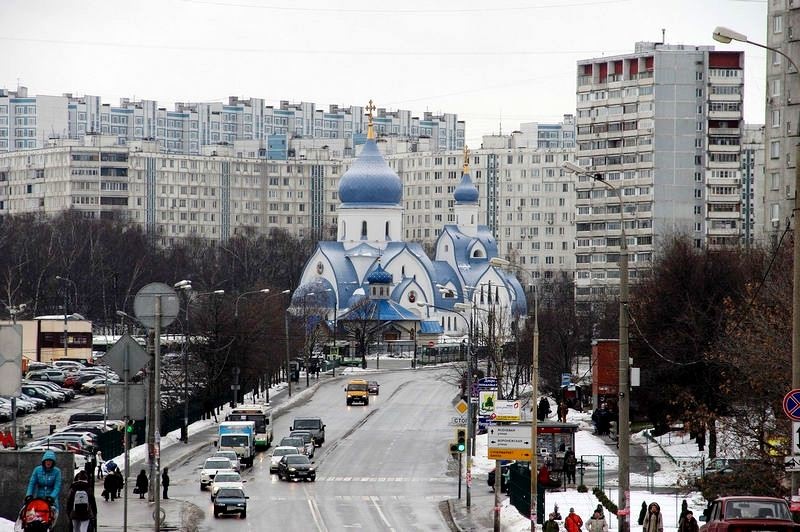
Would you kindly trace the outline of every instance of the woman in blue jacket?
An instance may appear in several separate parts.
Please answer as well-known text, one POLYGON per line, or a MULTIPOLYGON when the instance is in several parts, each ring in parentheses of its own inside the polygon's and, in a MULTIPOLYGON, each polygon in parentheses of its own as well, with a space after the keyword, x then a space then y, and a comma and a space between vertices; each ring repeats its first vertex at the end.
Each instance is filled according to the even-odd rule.
POLYGON ((62 480, 61 471, 56 465, 56 456, 53 451, 47 450, 43 455, 41 464, 34 469, 29 481, 26 496, 26 500, 33 498, 51 498, 53 502, 51 504, 59 511, 59 498, 62 480))

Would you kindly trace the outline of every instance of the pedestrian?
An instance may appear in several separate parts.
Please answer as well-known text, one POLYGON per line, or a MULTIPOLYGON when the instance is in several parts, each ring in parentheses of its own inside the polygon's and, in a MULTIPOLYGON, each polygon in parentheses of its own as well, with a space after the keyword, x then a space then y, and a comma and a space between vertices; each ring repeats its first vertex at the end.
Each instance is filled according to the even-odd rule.
POLYGON ((645 517, 643 525, 643 532, 663 532, 664 528, 663 523, 663 517, 660 511, 660 506, 654 502, 649 505, 647 514, 645 517))
POLYGON ((57 513, 60 508, 59 500, 62 478, 61 471, 56 465, 56 457, 53 451, 48 450, 43 453, 41 464, 35 467, 30 477, 26 494, 26 501, 36 498, 44 499, 54 507, 57 513))
POLYGON ((162 499, 169 499, 168 495, 168 491, 170 480, 168 473, 168 468, 165 467, 162 473, 162 477, 161 481, 163 490, 162 499))
POLYGON ((551 512, 548 516, 548 518, 543 525, 543 532, 559 532, 559 526, 555 519, 555 514, 551 512))
POLYGON ((97 471, 97 478, 99 479, 103 479, 104 475, 103 474, 103 469, 104 463, 103 459, 102 452, 98 450, 96 453, 97 471))
POLYGON ((567 532, 580 532, 583 526, 583 521, 579 515, 575 513, 574 508, 571 507, 569 510, 569 514, 565 520, 565 525, 567 532))
POLYGON ((121 470, 117 469, 112 473, 115 478, 116 498, 121 498, 121 492, 124 486, 124 480, 121 470))
POLYGON ((586 530, 589 532, 608 532, 608 526, 606 521, 601 511, 596 509, 593 514, 593 515, 586 523, 586 530))
POLYGON ((681 521, 678 528, 678 532, 699 532, 699 527, 698 523, 694 517, 692 511, 688 510, 681 521))
POLYGON ((137 477, 135 487, 140 499, 144 499, 145 494, 148 492, 149 487, 149 483, 147 475, 144 469, 142 469, 137 477))
POLYGON ((88 474, 84 471, 79 471, 76 476, 70 488, 67 500, 67 508, 68 516, 72 523, 72 532, 88 532, 91 521, 96 518, 97 512, 97 507, 93 491, 88 480, 88 474))
POLYGON ((115 488, 115 477, 110 473, 105 476, 103 483, 103 490, 101 494, 107 503, 109 499, 113 500, 116 493, 115 488))
POLYGON ((8 449, 16 449, 16 445, 13 434, 10 430, 6 430, 6 431, 3 435, 2 440, 4 447, 8 449))
POLYGON ((576 481, 575 475, 576 475, 577 460, 574 452, 570 448, 565 452, 564 459, 564 470, 567 484, 574 484, 576 481))
POLYGON ((537 408, 537 418, 539 421, 543 421, 547 418, 551 411, 551 408, 549 402, 546 397, 542 397, 539 402, 537 408))
POLYGON ((558 417, 560 422, 563 423, 567 423, 567 417, 569 409, 568 405, 563 401, 559 404, 558 411, 558 417))

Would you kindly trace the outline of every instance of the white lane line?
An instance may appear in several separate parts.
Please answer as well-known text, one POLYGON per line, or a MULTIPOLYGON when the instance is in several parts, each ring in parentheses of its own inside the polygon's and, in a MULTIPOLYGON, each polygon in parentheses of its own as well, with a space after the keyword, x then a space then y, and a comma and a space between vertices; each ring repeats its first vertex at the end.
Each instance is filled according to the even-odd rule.
POLYGON ((318 532, 329 532, 323 521, 322 517, 315 499, 310 495, 305 487, 303 489, 306 494, 307 499, 310 509, 312 517, 317 528, 318 532))
POLYGON ((371 500, 379 515, 382 520, 386 526, 389 531, 394 531, 394 528, 392 527, 378 504, 378 497, 372 495, 371 500))

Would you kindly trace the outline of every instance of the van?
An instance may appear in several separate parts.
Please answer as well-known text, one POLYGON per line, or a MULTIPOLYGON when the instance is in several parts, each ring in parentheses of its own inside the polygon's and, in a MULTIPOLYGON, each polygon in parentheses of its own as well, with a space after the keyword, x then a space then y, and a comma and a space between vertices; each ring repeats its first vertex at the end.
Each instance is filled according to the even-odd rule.
POLYGON ((348 406, 357 403, 361 403, 365 405, 369 405, 369 401, 368 384, 366 380, 360 379, 354 379, 349 381, 348 385, 345 387, 346 395, 346 402, 348 406))
POLYGON ((70 425, 78 423, 93 421, 103 421, 105 417, 103 412, 83 412, 79 413, 73 414, 69 417, 67 424, 70 425))

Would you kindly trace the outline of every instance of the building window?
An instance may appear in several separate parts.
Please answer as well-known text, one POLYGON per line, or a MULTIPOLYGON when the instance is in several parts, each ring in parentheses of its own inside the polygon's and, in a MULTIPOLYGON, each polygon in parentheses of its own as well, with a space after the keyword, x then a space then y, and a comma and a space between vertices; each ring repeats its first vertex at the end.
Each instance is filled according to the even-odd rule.
POLYGON ((772 124, 771 124, 773 128, 777 128, 780 127, 780 111, 779 109, 775 109, 771 111, 772 124))
POLYGON ((773 18, 773 33, 777 34, 782 32, 782 15, 775 15, 773 18))
POLYGON ((781 94, 781 80, 779 79, 773 79, 771 82, 771 96, 775 97, 779 97, 781 94))
POLYGON ((774 51, 772 53, 772 64, 775 66, 779 66, 781 63, 781 56, 778 52, 774 51))
POLYGON ((361 232, 361 237, 362 239, 366 239, 367 237, 367 223, 366 221, 362 221, 361 232))
POLYGON ((774 140, 776 141, 771 141, 770 146, 770 158, 773 159, 778 159, 780 156, 780 141, 774 140))

